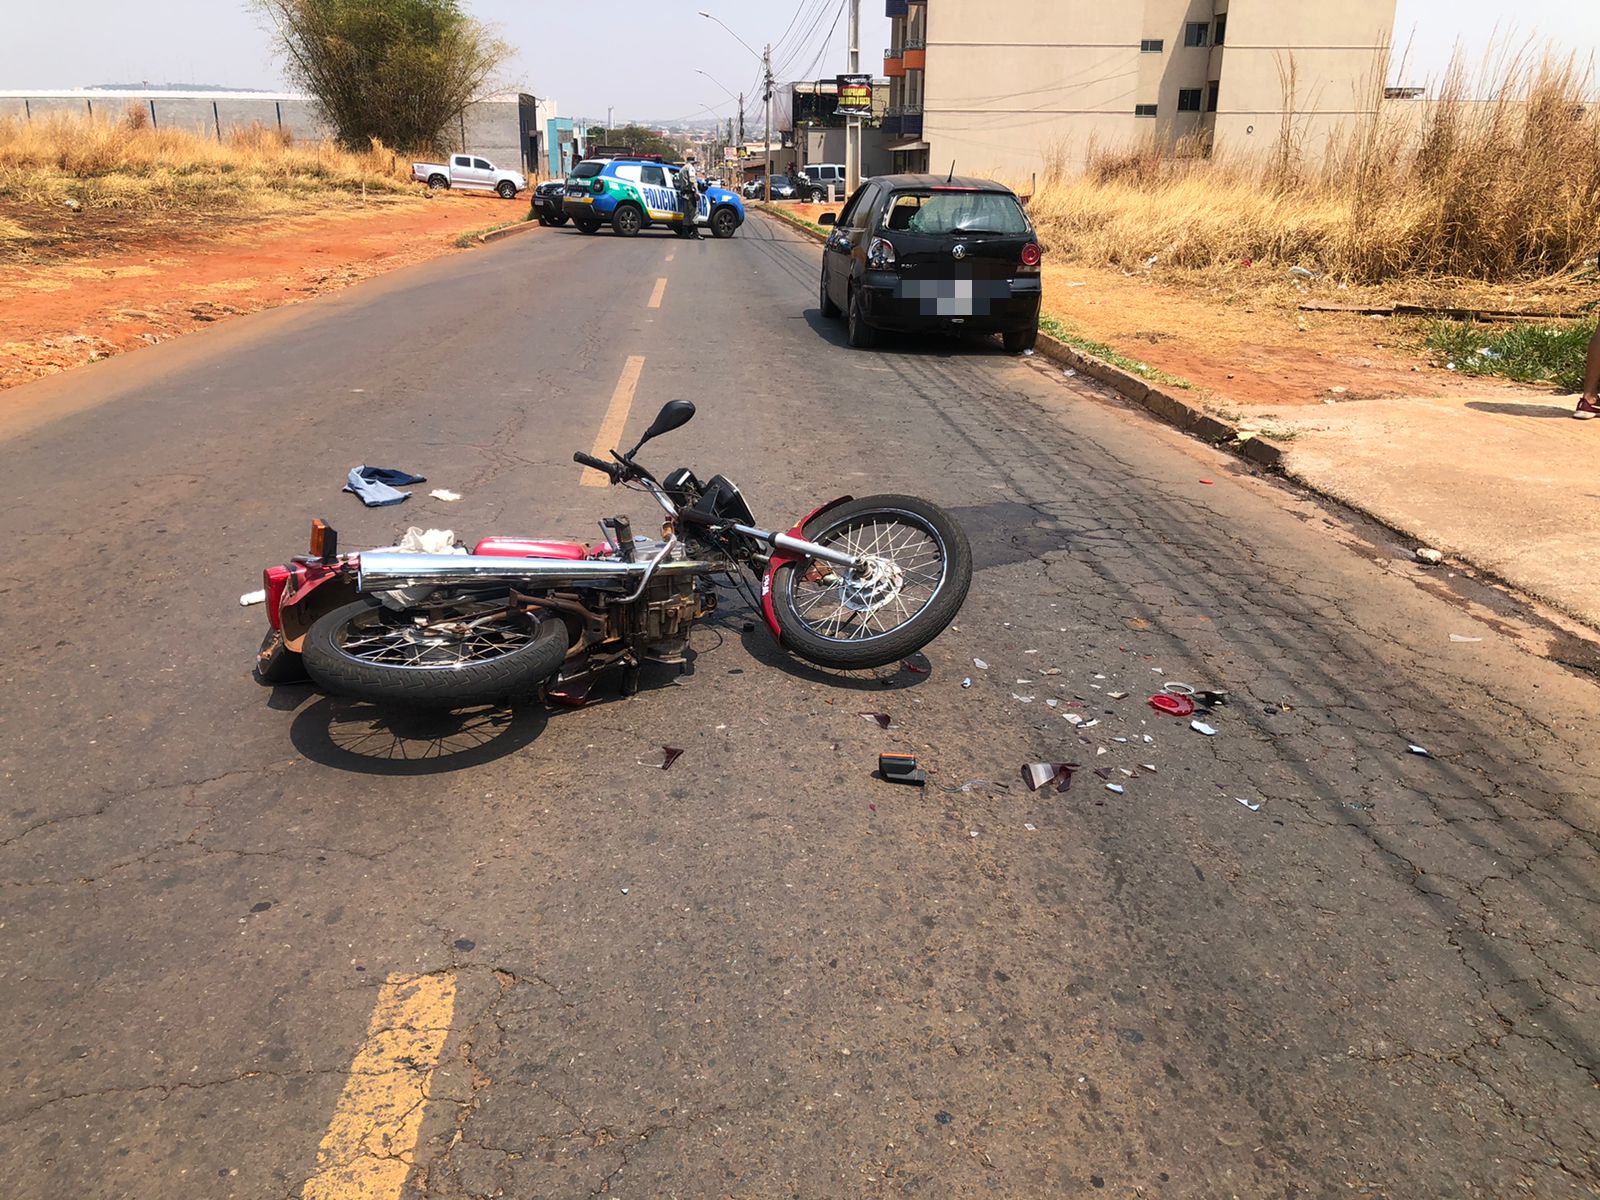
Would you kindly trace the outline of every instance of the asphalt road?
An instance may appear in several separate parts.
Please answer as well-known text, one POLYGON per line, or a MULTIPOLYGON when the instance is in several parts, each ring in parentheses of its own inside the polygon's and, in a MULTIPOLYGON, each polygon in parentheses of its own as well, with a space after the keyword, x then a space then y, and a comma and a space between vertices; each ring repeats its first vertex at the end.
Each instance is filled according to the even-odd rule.
POLYGON ((541 231, 5 394, 0 447, 9 564, 0 587, 4 799, 0 841, 0 1152, 9 1197, 507 1197, 1582 1196, 1598 1190, 1600 747, 1594 647, 1462 576, 1419 568, 1397 542, 1171 432, 1038 360, 937 340, 853 353, 814 311, 818 248, 758 219, 729 243, 541 231), (952 508, 972 536, 979 570, 958 625, 928 649, 929 673, 830 677, 789 661, 735 611, 699 629, 693 673, 649 675, 641 695, 572 711, 404 719, 248 677, 264 614, 236 603, 326 515, 350 547, 386 543, 408 524, 482 533, 591 536, 601 515, 649 512, 633 497, 582 486, 570 452, 591 447, 630 358, 640 358, 630 434, 667 398, 693 397, 700 416, 653 449, 651 461, 731 474, 776 525, 843 491, 921 493, 952 508), (405 507, 366 511, 338 489, 362 461, 427 475, 405 507), (1228 690, 1207 738, 1144 703, 1165 680, 1228 690), (922 792, 873 779, 877 751, 917 752, 933 778, 922 792), (1028 793, 1018 767, 1031 759, 1084 764, 1067 793, 1028 793), (668 773, 648 764, 662 744, 686 751, 668 773))

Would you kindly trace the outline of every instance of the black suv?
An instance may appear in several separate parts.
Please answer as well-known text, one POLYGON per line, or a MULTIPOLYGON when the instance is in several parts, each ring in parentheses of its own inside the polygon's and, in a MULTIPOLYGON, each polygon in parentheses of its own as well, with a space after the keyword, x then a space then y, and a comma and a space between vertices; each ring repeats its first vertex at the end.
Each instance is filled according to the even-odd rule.
POLYGON ((927 175, 899 175, 874 178, 860 187, 838 216, 823 214, 819 223, 834 226, 824 250, 819 306, 824 317, 846 316, 850 346, 871 347, 879 330, 1001 333, 1007 351, 1029 351, 1036 341, 1041 301, 1041 247, 1017 196, 1003 185, 987 180, 927 175))
POLYGON ((540 224, 549 227, 557 227, 565 225, 569 219, 563 211, 563 198, 566 190, 564 181, 556 180, 539 184, 534 191, 531 202, 533 212, 540 224))

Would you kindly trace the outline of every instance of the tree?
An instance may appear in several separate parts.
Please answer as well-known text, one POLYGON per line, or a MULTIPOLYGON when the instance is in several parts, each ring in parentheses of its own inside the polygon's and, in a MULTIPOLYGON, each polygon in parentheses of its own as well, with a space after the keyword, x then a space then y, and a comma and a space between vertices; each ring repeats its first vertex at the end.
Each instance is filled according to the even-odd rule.
POLYGON ((625 146, 636 153, 658 155, 671 160, 681 157, 681 148, 675 140, 666 136, 660 131, 636 124, 628 124, 607 129, 603 126, 592 126, 588 132, 589 145, 625 146))
POLYGON ((250 0, 272 23, 291 78, 315 98, 341 142, 360 149, 377 137, 389 145, 410 150, 437 150, 449 144, 446 132, 510 56, 513 49, 461 9, 459 0, 250 0))

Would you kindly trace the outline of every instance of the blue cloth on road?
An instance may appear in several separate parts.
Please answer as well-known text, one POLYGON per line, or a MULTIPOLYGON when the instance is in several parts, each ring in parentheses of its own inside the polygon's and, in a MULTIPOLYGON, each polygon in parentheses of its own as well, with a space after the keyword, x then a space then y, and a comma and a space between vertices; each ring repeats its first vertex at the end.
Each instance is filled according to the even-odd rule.
POLYGON ((367 507, 389 506, 403 502, 411 493, 398 491, 397 486, 416 484, 427 481, 424 477, 398 470, 378 467, 361 466, 350 470, 347 485, 341 490, 357 495, 367 507))

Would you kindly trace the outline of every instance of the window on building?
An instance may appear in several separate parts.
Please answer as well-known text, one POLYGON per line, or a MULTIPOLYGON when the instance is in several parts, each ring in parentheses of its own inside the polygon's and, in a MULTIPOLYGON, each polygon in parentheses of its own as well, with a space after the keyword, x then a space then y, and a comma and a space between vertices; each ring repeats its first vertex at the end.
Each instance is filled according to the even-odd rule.
POLYGON ((1207 113, 1214 113, 1218 111, 1218 105, 1220 85, 1220 81, 1214 80, 1209 82, 1206 106, 1207 113))
POLYGON ((1204 22, 1188 22, 1185 28, 1185 47, 1204 47, 1208 45, 1209 24, 1204 22))
POLYGON ((1141 41, 1140 49, 1142 53, 1155 53, 1159 54, 1164 52, 1164 39, 1145 39, 1141 41))
POLYGON ((1227 21, 1227 14, 1222 14, 1217 16, 1214 23, 1213 44, 1217 46, 1223 46, 1225 43, 1225 36, 1227 21))
POLYGON ((1180 89, 1178 93, 1178 112, 1201 112, 1202 89, 1196 88, 1191 89, 1180 89))
POLYGON ((1157 116, 1158 108, 1157 104, 1137 104, 1135 108, 1135 116, 1142 118, 1153 118, 1157 116))

